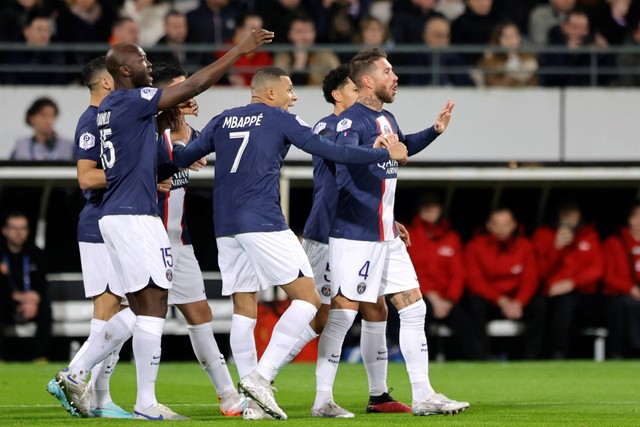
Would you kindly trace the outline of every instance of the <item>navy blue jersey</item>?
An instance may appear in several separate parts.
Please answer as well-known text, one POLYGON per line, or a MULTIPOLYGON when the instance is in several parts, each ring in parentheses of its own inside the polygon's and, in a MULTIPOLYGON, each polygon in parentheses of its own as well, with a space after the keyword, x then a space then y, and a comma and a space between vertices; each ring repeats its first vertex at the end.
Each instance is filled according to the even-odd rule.
MULTIPOLYGON (((312 208, 303 230, 303 238, 323 243, 328 243, 330 229, 334 218, 338 199, 338 195, 335 174, 336 167, 334 163, 317 156, 313 156, 312 160, 313 164, 313 183, 314 183, 312 208)), ((314 128, 314 132, 334 141, 336 136, 336 126, 338 122, 338 115, 332 114, 318 121, 314 128)))
POLYGON ((212 119, 202 131, 200 137, 183 149, 174 152, 174 162, 179 167, 185 167, 209 153, 216 151, 214 197, 214 218, 216 237, 222 237, 241 233, 278 231, 288 229, 280 205, 280 193, 279 182, 281 166, 291 144, 311 154, 321 155, 332 160, 367 163, 389 160, 389 152, 385 149, 364 150, 338 146, 313 133, 312 129, 297 116, 280 109, 261 103, 253 103, 245 106, 227 110, 212 119))
MULTIPOLYGON (((77 124, 74 139, 76 146, 76 156, 78 160, 90 160, 96 162, 98 168, 102 169, 100 157, 100 144, 99 133, 96 121, 98 107, 90 105, 80 117, 77 124)), ((100 212, 99 208, 105 191, 104 189, 98 189, 94 190, 83 190, 83 195, 85 199, 85 204, 79 216, 77 233, 79 242, 98 243, 104 243, 99 229, 98 222, 100 212)))
POLYGON ((158 215, 156 191, 157 141, 157 126, 155 116, 158 112, 158 104, 162 93, 161 89, 146 87, 127 90, 120 90, 110 93, 101 103, 98 109, 97 122, 101 138, 101 157, 107 180, 107 187, 101 206, 101 215, 158 215))
MULTIPOLYGON (((384 241, 393 240, 398 234, 393 214, 398 163, 394 159, 376 164, 362 165, 336 165, 336 179, 338 187, 338 204, 335 219, 330 233, 331 237, 365 241, 384 241)), ((397 133, 401 142, 407 145, 409 155, 415 154, 428 146, 438 135, 432 127, 418 133, 405 136, 401 132, 393 115, 385 110, 377 112, 358 102, 341 114, 336 128, 337 136, 336 141, 338 145, 371 147, 380 133, 397 133)))
MULTIPOLYGON (((159 213, 172 245, 189 245, 191 242, 186 223, 186 212, 185 201, 188 183, 189 183, 189 169, 187 168, 175 173, 172 177, 172 183, 170 191, 166 193, 162 192, 158 192, 158 205, 159 213)), ((158 139, 158 165, 165 164, 173 159, 173 148, 171 142, 169 129, 164 131, 158 139)), ((199 135, 198 131, 192 130, 192 139, 199 135)))

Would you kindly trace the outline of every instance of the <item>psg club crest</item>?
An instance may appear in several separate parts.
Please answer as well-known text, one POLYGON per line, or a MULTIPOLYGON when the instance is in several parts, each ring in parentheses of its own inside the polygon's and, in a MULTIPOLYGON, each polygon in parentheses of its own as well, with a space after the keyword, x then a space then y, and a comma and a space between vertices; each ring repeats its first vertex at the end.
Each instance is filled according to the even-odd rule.
POLYGON ((321 287, 321 292, 323 296, 327 297, 330 296, 331 292, 330 286, 328 285, 323 285, 322 289, 321 287))
POLYGON ((358 294, 363 294, 366 290, 367 285, 366 284, 365 282, 360 282, 357 286, 357 290, 358 294))
POLYGON ((172 268, 171 270, 170 268, 166 270, 166 276, 167 280, 171 282, 173 277, 172 268))

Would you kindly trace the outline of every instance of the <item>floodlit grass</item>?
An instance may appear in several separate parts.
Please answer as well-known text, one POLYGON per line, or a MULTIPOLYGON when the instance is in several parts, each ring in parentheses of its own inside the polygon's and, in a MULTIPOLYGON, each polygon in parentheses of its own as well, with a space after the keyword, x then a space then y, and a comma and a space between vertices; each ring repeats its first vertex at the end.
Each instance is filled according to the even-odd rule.
MULTIPOLYGON (((276 380, 278 403, 289 414, 288 426, 320 426, 335 425, 380 426, 412 424, 459 426, 550 426, 640 426, 640 361, 608 362, 599 364, 588 361, 567 361, 563 362, 510 363, 431 363, 431 381, 436 389, 454 399, 470 401, 472 407, 464 413, 453 417, 435 416, 420 418, 407 414, 366 414, 364 410, 367 402, 367 383, 363 365, 340 365, 334 393, 337 402, 357 415, 350 420, 311 419, 308 414, 314 395, 314 364, 294 364, 284 368, 276 380)), ((103 425, 111 426, 130 425, 136 421, 124 420, 79 419, 70 417, 45 390, 46 382, 63 366, 59 364, 41 365, 6 363, 0 365, 0 426, 103 425)), ((183 426, 217 423, 233 426, 245 423, 240 419, 226 419, 220 415, 214 391, 205 374, 196 362, 191 363, 162 363, 157 384, 158 399, 178 412, 190 417, 191 421, 173 423, 183 426)), ((112 379, 112 394, 116 402, 130 410, 135 400, 135 369, 130 363, 120 363, 112 379)), ((388 384, 394 388, 393 396, 409 404, 410 390, 404 364, 391 363, 389 367, 388 384)), ((272 423, 277 421, 255 422, 259 424, 272 423)))

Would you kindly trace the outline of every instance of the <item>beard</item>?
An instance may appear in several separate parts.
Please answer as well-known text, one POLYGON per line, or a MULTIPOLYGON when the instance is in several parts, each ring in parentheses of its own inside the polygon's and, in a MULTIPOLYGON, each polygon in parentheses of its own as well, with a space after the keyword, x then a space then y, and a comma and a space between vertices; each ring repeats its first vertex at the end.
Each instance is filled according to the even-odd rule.
POLYGON ((384 85, 379 85, 376 89, 374 93, 376 97, 384 103, 392 103, 394 100, 394 95, 388 91, 387 90, 384 85))

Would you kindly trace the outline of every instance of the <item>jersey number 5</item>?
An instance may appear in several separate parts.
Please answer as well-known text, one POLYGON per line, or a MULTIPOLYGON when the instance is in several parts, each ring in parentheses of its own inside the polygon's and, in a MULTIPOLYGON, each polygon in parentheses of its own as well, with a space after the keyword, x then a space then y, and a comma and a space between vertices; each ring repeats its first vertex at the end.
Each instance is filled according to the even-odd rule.
POLYGON ((240 161, 248 143, 250 135, 250 131, 244 131, 240 132, 229 132, 229 139, 242 139, 240 147, 237 153, 230 171, 230 173, 235 173, 239 166, 240 161))
POLYGON ((115 154, 115 150, 112 142, 107 139, 112 135, 112 131, 110 128, 100 129, 100 136, 101 152, 100 156, 102 165, 104 170, 112 168, 114 166, 116 159, 115 154))

